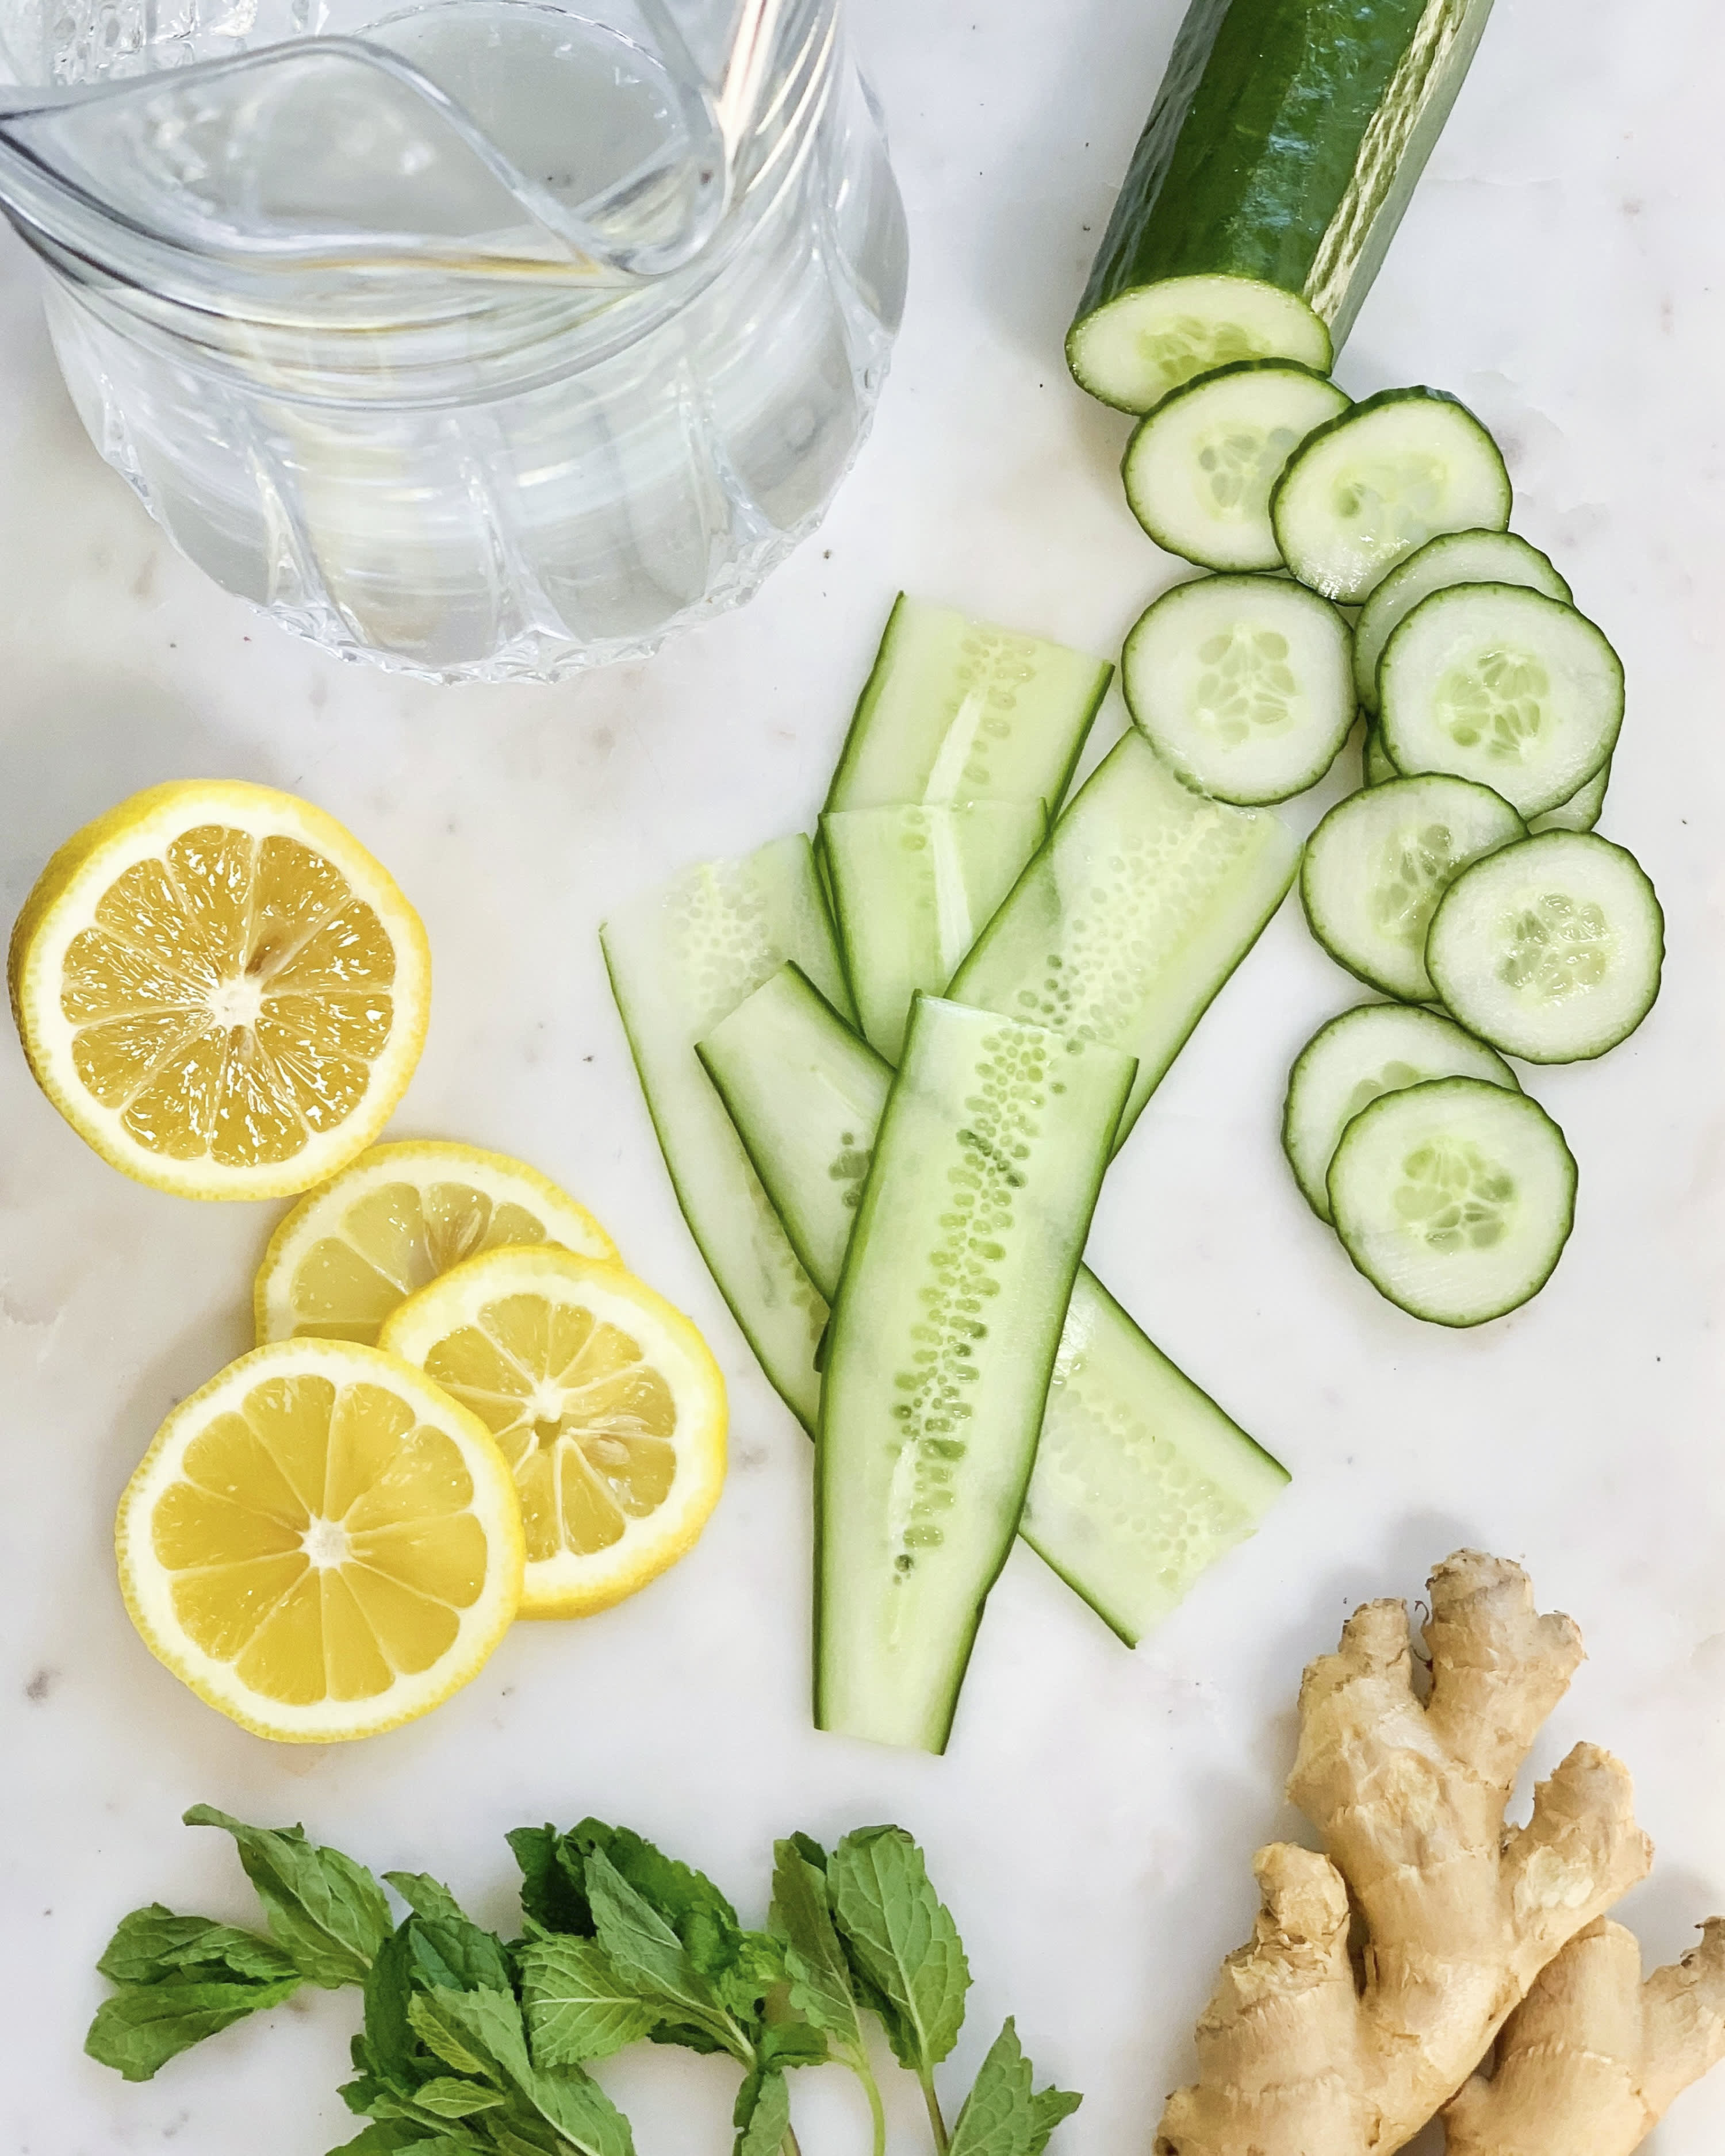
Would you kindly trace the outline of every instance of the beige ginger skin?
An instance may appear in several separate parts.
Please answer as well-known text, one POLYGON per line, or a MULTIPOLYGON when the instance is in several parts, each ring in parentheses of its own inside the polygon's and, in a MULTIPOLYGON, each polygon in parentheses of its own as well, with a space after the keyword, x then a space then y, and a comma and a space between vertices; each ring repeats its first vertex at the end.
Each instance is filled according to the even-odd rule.
MULTIPOLYGON (((1464 1551, 1440 1565, 1430 1580, 1430 1692, 1419 1696, 1406 1608, 1389 1600, 1363 1605, 1348 1620, 1338 1651, 1307 1668, 1300 1696, 1300 1743, 1288 1792, 1320 1834, 1323 1855, 1283 1843, 1259 1851, 1255 1866, 1264 1902, 1251 1942, 1230 1956, 1197 2031, 1199 2079, 1169 2098, 1156 2143, 1157 2156, 1389 2156, 1459 2092, 1547 1964, 1648 1871, 1651 1848, 1635 1824, 1628 1773, 1598 1748, 1579 1745, 1538 1789, 1527 1825, 1507 1827, 1504 1815, 1529 1748, 1583 1657, 1579 1633, 1568 1618, 1537 1614, 1527 1578, 1513 1563, 1464 1551)), ((1522 2144, 1476 2138, 1469 2156, 1523 2156, 1522 2144)), ((1607 2156, 1590 2129, 1563 2153, 1607 2156)))

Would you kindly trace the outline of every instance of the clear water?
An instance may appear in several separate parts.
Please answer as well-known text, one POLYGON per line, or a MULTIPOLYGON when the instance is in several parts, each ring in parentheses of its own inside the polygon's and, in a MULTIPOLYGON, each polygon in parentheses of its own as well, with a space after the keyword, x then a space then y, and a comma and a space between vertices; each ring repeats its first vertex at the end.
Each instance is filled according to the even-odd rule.
MULTIPOLYGON (((28 121, 33 157, 147 239, 124 285, 84 275, 68 238, 56 254, 49 316, 64 372, 90 434, 186 552, 220 582, 330 648, 446 678, 539 676, 649 649, 669 626, 742 598, 817 519, 860 444, 880 381, 903 294, 903 221, 875 118, 849 65, 819 37, 833 0, 806 0, 765 167, 716 234, 706 234, 716 152, 708 103, 640 37, 639 18, 593 19, 522 0, 445 0, 356 28, 365 44, 276 45, 234 70, 142 74, 122 90, 28 121), (689 270, 647 285, 640 264, 691 235, 709 241, 689 270)), ((53 215, 32 203, 37 244, 53 215)))

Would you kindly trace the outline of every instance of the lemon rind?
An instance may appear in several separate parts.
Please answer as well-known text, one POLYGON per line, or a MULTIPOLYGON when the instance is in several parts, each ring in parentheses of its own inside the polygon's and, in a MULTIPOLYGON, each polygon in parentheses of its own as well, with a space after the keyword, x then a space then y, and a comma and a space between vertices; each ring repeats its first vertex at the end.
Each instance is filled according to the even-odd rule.
POLYGON ((518 1612, 525 1563, 525 1541, 513 1477, 507 1462, 480 1419, 431 1383, 418 1368, 371 1347, 323 1339, 298 1339, 254 1349, 231 1363, 169 1413, 127 1484, 117 1508, 115 1532, 121 1590, 129 1616, 150 1653, 202 1700, 253 1735, 285 1743, 334 1743, 377 1734, 422 1717, 479 1676, 518 1612), (408 1399, 420 1419, 445 1432, 459 1444, 475 1486, 472 1509, 485 1531, 491 1562, 482 1594, 460 1617, 456 1642, 424 1672, 403 1677, 377 1702, 325 1702, 307 1710, 285 1708, 235 1681, 230 1667, 191 1642, 172 1617, 167 1573, 148 1546, 153 1504, 172 1481, 187 1445, 209 1421, 272 1374, 324 1375, 337 1384, 372 1381, 408 1399))

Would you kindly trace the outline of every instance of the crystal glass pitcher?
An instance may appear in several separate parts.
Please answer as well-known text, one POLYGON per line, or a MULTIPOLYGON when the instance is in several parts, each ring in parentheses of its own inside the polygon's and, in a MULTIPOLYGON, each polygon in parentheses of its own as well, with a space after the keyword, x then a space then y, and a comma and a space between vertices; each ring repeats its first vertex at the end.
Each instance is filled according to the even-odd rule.
POLYGON ((221 584, 331 650, 443 680, 538 678, 650 652, 668 629, 742 601, 818 521, 865 433, 902 305, 905 228, 875 111, 844 46, 836 0, 786 0, 754 69, 743 125, 725 109, 728 0, 444 0, 388 12, 372 0, 0 0, 0 34, 23 87, 0 91, 0 205, 49 268, 48 313, 57 356, 88 432, 182 550, 221 584))

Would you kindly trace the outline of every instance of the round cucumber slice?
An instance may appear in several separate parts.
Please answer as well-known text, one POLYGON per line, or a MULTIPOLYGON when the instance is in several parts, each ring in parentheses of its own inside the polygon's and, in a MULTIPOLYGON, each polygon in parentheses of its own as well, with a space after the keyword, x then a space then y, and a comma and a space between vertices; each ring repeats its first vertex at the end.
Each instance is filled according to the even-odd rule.
POLYGON ((1618 657, 1599 629, 1572 608, 1524 588, 1478 583, 1442 589, 1421 601, 1392 633, 1378 665, 1380 721, 1385 747, 1403 773, 1445 772, 1491 786, 1527 818, 1568 802, 1606 762, 1615 744, 1624 711, 1624 676, 1618 657))
POLYGON ((1199 377, 1167 397, 1133 433, 1123 458, 1122 475, 1128 504, 1145 531, 1163 549, 1205 567, 1226 571, 1270 570, 1282 562, 1269 516, 1269 494, 1291 454, 1313 429, 1348 408, 1351 399, 1327 377, 1288 361, 1245 361, 1199 377))
POLYGON ((1571 603, 1572 590, 1546 556, 1522 537, 1507 531, 1484 530, 1440 534, 1386 576, 1368 598, 1355 628, 1355 681, 1362 705, 1369 711, 1377 711, 1376 668, 1389 635, 1415 605, 1438 589, 1476 583, 1524 586, 1564 603, 1571 603))
POLYGON ((1539 1064, 1590 1060, 1618 1044, 1637 1028, 1658 996, 1663 959, 1663 916, 1653 886, 1631 854, 1595 834, 1556 830, 1528 839, 1470 867, 1445 892, 1432 918, 1425 953, 1430 976, 1445 1007, 1466 1027, 1504 1051, 1539 1064))
POLYGON ((1122 688, 1135 724, 1186 783, 1213 798, 1239 805, 1260 805, 1286 799, 1316 783, 1334 760, 1354 721, 1349 630, 1337 610, 1311 592, 1283 578, 1221 574, 1178 586, 1152 603, 1127 637, 1122 663, 1122 688))
POLYGON ((1367 788, 1373 788, 1399 778, 1400 774, 1384 745, 1380 729, 1369 720, 1365 728, 1362 751, 1363 784, 1367 788))
POLYGON ((1327 814, 1308 841, 1301 870, 1301 898, 1314 936, 1337 962, 1371 985, 1407 1002, 1429 1002, 1436 994, 1424 958, 1429 924, 1444 891, 1468 864, 1526 837, 1525 827, 1514 809, 1488 788, 1445 776, 1394 779, 1349 796, 1327 814))
POLYGON ((1065 341, 1068 365, 1080 386, 1104 403, 1137 414, 1150 412, 1167 395, 1195 377, 1240 361, 1279 357, 1327 372, 1333 356, 1329 331, 1308 305, 1293 294, 1255 279, 1206 275, 1173 278, 1130 290, 1075 322, 1065 341))
POLYGON ((1610 762, 1609 759, 1600 770, 1566 802, 1528 820, 1529 831, 1537 834, 1549 830, 1592 831, 1601 815, 1610 776, 1610 762))
POLYGON ((1301 1190, 1321 1219, 1331 1219, 1327 1186, 1328 1169, 1343 1132, 1356 1116, 1381 1096, 1440 1078, 1462 1076, 1518 1091, 1515 1075, 1495 1052, 1439 1013, 1393 1004, 1358 1005, 1327 1023, 1301 1050, 1291 1071, 1283 1116, 1281 1143, 1301 1190))
POLYGON ((1365 400, 1311 435, 1291 459, 1271 495, 1271 521, 1283 557, 1299 580, 1335 601, 1358 603, 1394 568, 1440 532, 1507 527, 1512 502, 1510 482, 1500 452, 1482 424, 1459 401, 1434 389, 1415 388, 1385 392, 1365 400))
POLYGON ((1486 1322, 1526 1303, 1549 1279, 1573 1225, 1577 1169, 1560 1129, 1542 1107, 1525 1094, 1472 1077, 1456 1076, 1420 1084, 1383 1096, 1347 1124, 1330 1167, 1327 1186, 1335 1227, 1354 1265, 1390 1301, 1421 1320, 1459 1327, 1486 1322))

